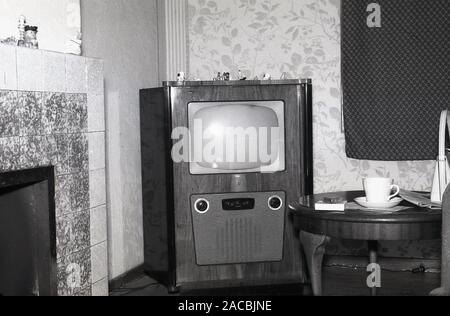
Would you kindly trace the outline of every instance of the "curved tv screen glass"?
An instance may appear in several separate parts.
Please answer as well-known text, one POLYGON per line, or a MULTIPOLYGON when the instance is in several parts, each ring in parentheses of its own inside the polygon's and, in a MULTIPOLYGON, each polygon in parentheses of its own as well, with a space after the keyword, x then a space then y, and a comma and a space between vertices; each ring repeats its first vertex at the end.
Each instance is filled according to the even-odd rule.
POLYGON ((190 140, 190 172, 195 175, 214 174, 270 173, 285 171, 285 134, 284 101, 246 101, 244 102, 193 102, 188 105, 190 140))

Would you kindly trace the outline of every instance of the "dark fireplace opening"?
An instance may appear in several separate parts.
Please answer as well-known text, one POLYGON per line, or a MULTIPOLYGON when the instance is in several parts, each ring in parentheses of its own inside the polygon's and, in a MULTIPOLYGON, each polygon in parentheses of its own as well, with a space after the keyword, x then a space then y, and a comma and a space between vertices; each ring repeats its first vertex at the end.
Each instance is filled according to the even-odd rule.
POLYGON ((0 296, 53 296, 57 294, 56 259, 56 227, 54 193, 54 168, 40 168, 37 169, 4 173, 0 173, 0 296))

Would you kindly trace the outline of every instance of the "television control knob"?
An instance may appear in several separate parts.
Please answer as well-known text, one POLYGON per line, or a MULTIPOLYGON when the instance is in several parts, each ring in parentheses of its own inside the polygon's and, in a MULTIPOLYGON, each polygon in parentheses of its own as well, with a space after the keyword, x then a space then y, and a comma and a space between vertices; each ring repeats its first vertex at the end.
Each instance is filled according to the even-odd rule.
POLYGON ((207 200, 203 199, 200 199, 195 202, 195 208, 196 212, 201 213, 199 214, 204 214, 208 212, 210 207, 209 203, 207 200))
POLYGON ((268 204, 269 208, 274 211, 277 211, 281 209, 283 205, 283 202, 281 198, 277 196, 275 196, 270 198, 269 197, 268 204))

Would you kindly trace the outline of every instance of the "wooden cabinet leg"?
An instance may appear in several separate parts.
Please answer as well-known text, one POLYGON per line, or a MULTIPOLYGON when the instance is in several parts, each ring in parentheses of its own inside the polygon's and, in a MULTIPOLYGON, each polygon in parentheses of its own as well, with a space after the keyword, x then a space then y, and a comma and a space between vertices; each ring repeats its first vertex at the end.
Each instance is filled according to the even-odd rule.
POLYGON ((324 235, 317 235, 301 231, 300 234, 300 240, 306 257, 307 265, 309 270, 311 281, 312 289, 315 296, 322 296, 322 266, 327 244, 330 242, 330 238, 324 235))

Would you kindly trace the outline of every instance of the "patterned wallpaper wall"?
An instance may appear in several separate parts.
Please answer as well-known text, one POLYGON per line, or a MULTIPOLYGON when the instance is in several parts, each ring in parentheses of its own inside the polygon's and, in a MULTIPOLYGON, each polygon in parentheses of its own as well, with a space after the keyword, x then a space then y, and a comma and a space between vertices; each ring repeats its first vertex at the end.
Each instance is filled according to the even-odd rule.
MULTIPOLYGON (((314 129, 315 189, 317 193, 343 190, 362 189, 362 178, 369 176, 388 176, 394 178, 403 189, 430 190, 434 167, 434 162, 381 162, 348 160, 345 153, 345 142, 341 121, 340 30, 340 0, 189 0, 189 64, 191 75, 203 79, 211 79, 217 72, 229 70, 234 75, 240 70, 250 78, 269 72, 275 78, 279 78, 284 71, 292 78, 312 78, 314 86, 314 129)), ((399 247, 394 253, 410 257, 431 256, 429 246, 411 244, 399 247)), ((384 253, 391 253, 391 249, 384 249, 384 253)), ((435 249, 440 249, 434 242, 435 249)))
POLYGON ((325 192, 350 189, 361 189, 363 177, 376 175, 393 177, 404 189, 430 190, 434 166, 434 162, 378 162, 349 160, 345 153, 345 142, 341 121, 340 35, 340 0, 193 0, 189 0, 189 23, 190 69, 192 75, 202 79, 210 79, 219 71, 228 70, 236 74, 239 69, 250 78, 269 72, 273 77, 278 78, 284 71, 292 78, 312 78, 314 86, 315 187, 316 192, 325 192))

